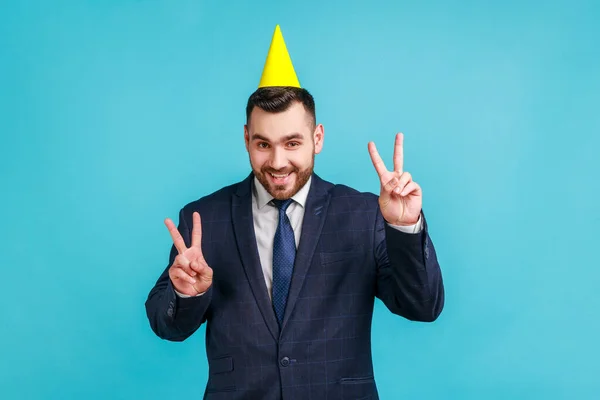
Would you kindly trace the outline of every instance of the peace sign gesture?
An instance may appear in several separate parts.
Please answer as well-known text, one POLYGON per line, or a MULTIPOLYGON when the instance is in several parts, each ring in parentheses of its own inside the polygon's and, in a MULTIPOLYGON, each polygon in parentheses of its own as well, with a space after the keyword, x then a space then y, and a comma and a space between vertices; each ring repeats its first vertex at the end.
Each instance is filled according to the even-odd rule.
POLYGON ((418 222, 422 206, 422 192, 420 186, 412 180, 412 176, 407 172, 403 171, 403 133, 396 134, 393 160, 394 164, 394 171, 388 171, 373 142, 369 142, 368 146, 370 155, 374 166, 380 179, 381 187, 379 199, 379 205, 383 216, 386 221, 393 225, 412 225, 418 222))
POLYGON ((213 271, 207 264, 202 253, 201 243, 202 233, 200 216, 198 212, 193 212, 193 226, 191 247, 187 247, 184 240, 172 220, 168 218, 164 221, 171 235, 174 244, 179 253, 176 257, 172 265, 169 269, 169 276, 174 286, 177 291, 186 295, 193 296, 204 292, 209 288, 212 283, 213 271))

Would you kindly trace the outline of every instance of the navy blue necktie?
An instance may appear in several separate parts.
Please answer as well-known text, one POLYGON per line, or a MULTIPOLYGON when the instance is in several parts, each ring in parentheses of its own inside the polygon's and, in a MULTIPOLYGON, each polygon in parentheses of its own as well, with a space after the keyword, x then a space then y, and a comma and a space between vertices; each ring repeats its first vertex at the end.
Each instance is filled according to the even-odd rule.
POLYGON ((279 220, 277 229, 274 237, 273 256, 273 275, 272 300, 274 309, 280 324, 282 323, 288 295, 294 264, 296 249, 294 234, 290 221, 286 214, 286 210, 293 200, 292 199, 282 200, 273 199, 273 203, 279 210, 279 220))

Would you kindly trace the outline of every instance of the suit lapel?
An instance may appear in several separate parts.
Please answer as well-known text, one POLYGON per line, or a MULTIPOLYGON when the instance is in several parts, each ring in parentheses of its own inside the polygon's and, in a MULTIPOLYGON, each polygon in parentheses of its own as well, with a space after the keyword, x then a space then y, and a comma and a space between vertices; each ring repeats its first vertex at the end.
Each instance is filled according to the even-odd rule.
POLYGON ((232 198, 232 217, 235 237, 243 266, 252 291, 264 320, 275 340, 277 340, 279 333, 279 325, 272 307, 272 303, 268 294, 258 252, 253 222, 252 207, 252 198, 251 183, 254 175, 250 173, 250 176, 240 183, 235 193, 232 198))
POLYGON ((327 191, 326 183, 319 178, 316 174, 313 173, 311 187, 307 198, 300 241, 294 264, 294 269, 283 322, 281 330, 283 330, 294 308, 313 257, 326 215, 330 197, 327 191))

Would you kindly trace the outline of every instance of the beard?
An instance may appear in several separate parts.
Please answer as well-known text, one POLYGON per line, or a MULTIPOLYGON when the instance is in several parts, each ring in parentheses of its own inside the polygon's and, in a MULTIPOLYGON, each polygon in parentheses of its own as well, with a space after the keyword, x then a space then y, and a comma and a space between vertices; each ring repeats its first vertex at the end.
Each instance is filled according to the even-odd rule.
POLYGON ((313 152, 311 163, 306 169, 301 170, 294 166, 289 167, 278 171, 268 167, 263 167, 259 170, 253 169, 254 175, 272 197, 279 200, 285 200, 290 198, 296 194, 308 181, 312 174, 314 169, 314 160, 315 156, 313 152), (286 189, 286 185, 278 185, 271 182, 268 176, 270 173, 277 174, 295 174, 296 178, 292 187, 286 189))

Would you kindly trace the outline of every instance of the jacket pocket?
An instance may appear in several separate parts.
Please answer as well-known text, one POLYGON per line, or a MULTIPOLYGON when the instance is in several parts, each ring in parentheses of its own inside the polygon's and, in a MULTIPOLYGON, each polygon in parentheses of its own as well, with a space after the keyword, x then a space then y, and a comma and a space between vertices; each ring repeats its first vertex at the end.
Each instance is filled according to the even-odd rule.
POLYGON ((359 384, 363 384, 374 383, 374 378, 373 374, 368 376, 362 377, 351 377, 341 378, 339 382, 340 382, 340 384, 350 385, 359 384))
POLYGON ((234 364, 232 356, 224 356, 222 357, 214 358, 209 360, 209 377, 206 391, 207 393, 230 392, 236 390, 235 380, 233 372, 234 370, 234 364))
POLYGON ((343 251, 329 252, 321 252, 320 255, 321 261, 321 265, 333 264, 333 263, 349 261, 359 259, 363 256, 363 249, 360 247, 343 251))
POLYGON ((212 376, 212 374, 219 374, 233 371, 234 367, 233 366, 233 358, 230 356, 225 356, 209 360, 209 372, 212 376))

